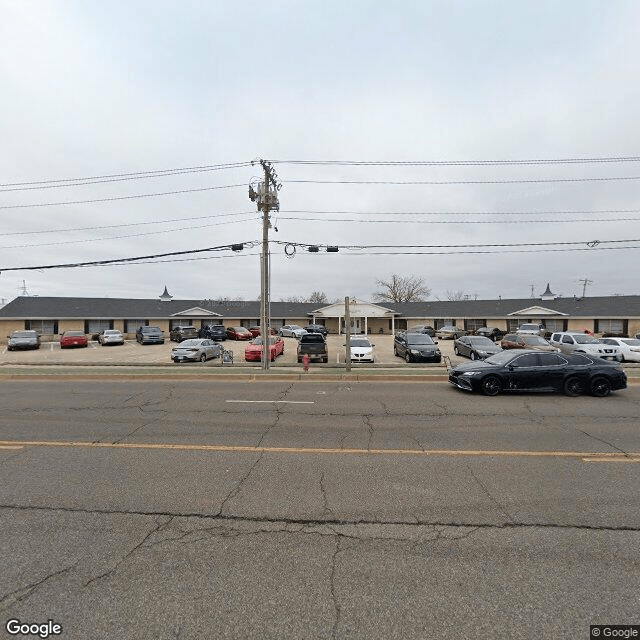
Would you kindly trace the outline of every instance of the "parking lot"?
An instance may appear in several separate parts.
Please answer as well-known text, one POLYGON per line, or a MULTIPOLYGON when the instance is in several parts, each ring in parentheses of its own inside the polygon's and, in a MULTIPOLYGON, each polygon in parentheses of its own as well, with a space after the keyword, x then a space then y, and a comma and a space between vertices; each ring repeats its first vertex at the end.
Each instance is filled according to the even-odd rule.
MULTIPOLYGON (((127 340, 124 345, 112 346, 102 346, 91 340, 87 348, 76 348, 60 349, 59 342, 43 342, 39 350, 23 351, 8 351, 5 344, 0 352, 2 363, 57 364, 173 364, 170 358, 171 349, 178 344, 167 341, 162 345, 140 345, 134 340, 127 340)), ((393 337, 389 335, 369 336, 374 346, 375 361, 377 365, 401 365, 409 367, 444 366, 435 364, 406 364, 403 359, 393 355, 393 337)), ((329 365, 345 362, 345 335, 328 335, 327 340, 329 355, 329 365)), ((284 353, 276 359, 275 366, 288 365, 298 366, 296 353, 297 343, 296 338, 284 337, 284 353)), ((259 363, 245 363, 244 354, 247 342, 241 341, 227 340, 221 343, 225 349, 233 351, 234 357, 234 364, 260 367, 259 363)), ((438 340, 443 356, 449 356, 453 364, 468 360, 453 354, 453 340, 438 340)), ((207 362, 206 366, 216 366, 221 363, 217 359, 207 362)), ((310 366, 318 366, 315 362, 310 366)))

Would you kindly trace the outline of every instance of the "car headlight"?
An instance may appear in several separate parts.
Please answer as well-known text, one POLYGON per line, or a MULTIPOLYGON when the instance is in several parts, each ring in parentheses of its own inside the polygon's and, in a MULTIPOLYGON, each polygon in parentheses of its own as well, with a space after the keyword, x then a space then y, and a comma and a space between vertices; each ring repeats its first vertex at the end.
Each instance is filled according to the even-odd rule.
POLYGON ((488 355, 488 352, 484 351, 478 351, 478 355, 485 357, 488 355))
POLYGON ((420 354, 420 351, 412 349, 410 350, 411 354, 418 355, 420 354))
POLYGON ((463 372, 459 375, 464 375, 471 376, 476 375, 480 372, 476 371, 470 371, 466 372, 463 372))

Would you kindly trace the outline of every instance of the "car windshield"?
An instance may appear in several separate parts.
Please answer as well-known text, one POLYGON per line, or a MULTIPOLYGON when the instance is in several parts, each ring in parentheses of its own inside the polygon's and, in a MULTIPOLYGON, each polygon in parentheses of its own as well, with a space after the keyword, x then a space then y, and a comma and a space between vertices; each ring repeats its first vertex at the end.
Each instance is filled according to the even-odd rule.
POLYGON ((523 340, 525 344, 532 345, 546 345, 548 344, 546 340, 545 340, 539 336, 523 336, 522 339, 523 340))
POLYGON ((524 324, 520 326, 520 330, 538 330, 540 329, 539 325, 535 324, 524 324))
POLYGON ((242 327, 237 327, 233 330, 237 333, 248 333, 248 331, 246 328, 242 327))
MULTIPOLYGON (((262 345, 263 343, 262 339, 261 337, 257 337, 253 340, 252 344, 257 345, 262 345)), ((269 343, 271 344, 275 344, 275 339, 272 337, 271 336, 269 343)))
POLYGON ((601 342, 599 340, 591 336, 584 334, 576 334, 572 336, 577 344, 597 344, 601 342))
POLYGON ((181 343, 180 344, 177 348, 192 347, 196 347, 201 345, 201 340, 198 340, 193 339, 189 340, 186 340, 181 343))
POLYGON ((516 349, 514 354, 513 350, 506 351, 500 352, 489 357, 484 360, 485 363, 496 365, 504 365, 512 359, 522 354, 522 350, 518 353, 519 350, 516 349))
POLYGON ((640 339, 621 339, 621 342, 630 346, 640 346, 640 339))
POLYGON ((434 343, 432 339, 429 335, 425 334, 406 334, 407 343, 415 345, 433 345, 434 343))
POLYGON ((356 339, 350 341, 351 348, 358 347, 371 347, 371 343, 366 339, 356 339))
POLYGON ((68 331, 63 335, 75 337, 83 336, 86 335, 82 332, 80 331, 68 331))
POLYGON ((302 328, 298 325, 290 325, 289 329, 294 330, 300 329, 302 328))
POLYGON ((322 335, 320 334, 315 334, 311 333, 313 334, 306 334, 301 336, 301 342, 307 343, 311 343, 315 342, 320 343, 324 343, 325 341, 322 335))
POLYGON ((13 339, 14 338, 31 338, 36 336, 35 332, 29 331, 17 331, 12 334, 13 339))
POLYGON ((440 328, 441 331, 454 331, 457 329, 452 325, 446 325, 440 328))
POLYGON ((106 335, 118 335, 121 333, 117 330, 105 330, 104 333, 106 335))
POLYGON ((482 345, 494 347, 495 346, 493 342, 489 338, 483 337, 471 337, 470 339, 469 337, 470 344, 474 345, 475 346, 482 346, 482 345))

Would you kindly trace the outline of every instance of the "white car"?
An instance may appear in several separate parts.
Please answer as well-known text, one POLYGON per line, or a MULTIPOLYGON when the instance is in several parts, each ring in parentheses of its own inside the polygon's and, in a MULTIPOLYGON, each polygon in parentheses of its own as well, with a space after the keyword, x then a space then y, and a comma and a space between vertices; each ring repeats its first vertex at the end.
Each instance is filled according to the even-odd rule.
POLYGON ((606 359, 619 360, 620 356, 620 348, 615 345, 609 344, 605 344, 599 339, 587 334, 578 332, 559 332, 553 334, 549 340, 550 344, 566 354, 581 353, 606 359))
MULTIPOLYGON (((375 360, 373 349, 374 345, 366 338, 352 338, 350 342, 351 362, 369 362, 373 363, 375 360)), ((346 344, 342 346, 346 346, 346 344)))
POLYGON ((620 355, 619 360, 623 361, 640 362, 640 339, 636 338, 615 338, 609 337, 607 338, 602 338, 601 342, 605 344, 618 346, 620 350, 620 355))
POLYGON ((98 336, 98 341, 102 346, 109 345, 124 345, 124 337, 122 333, 118 330, 103 330, 98 336))
POLYGON ((308 333, 305 329, 298 325, 285 325, 280 328, 278 334, 284 337, 293 337, 299 339, 301 335, 308 333))

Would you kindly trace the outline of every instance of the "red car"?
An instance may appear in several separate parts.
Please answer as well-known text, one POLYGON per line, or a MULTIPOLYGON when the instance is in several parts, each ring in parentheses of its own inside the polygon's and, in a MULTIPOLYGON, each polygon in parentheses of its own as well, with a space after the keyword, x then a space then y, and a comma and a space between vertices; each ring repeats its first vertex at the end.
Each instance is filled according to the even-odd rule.
MULTIPOLYGON (((249 328, 249 330, 253 337, 257 337, 261 335, 260 327, 258 326, 254 326, 249 328)), ((271 336, 276 334, 275 330, 271 327, 270 332, 271 336)))
POLYGON ((60 341, 60 348, 79 347, 87 347, 88 343, 86 335, 81 331, 65 331, 62 335, 60 341))
MULTIPOLYGON (((245 361, 261 361, 263 349, 262 338, 258 337, 253 340, 246 348, 245 353, 245 361)), ((270 337, 270 360, 274 361, 276 357, 284 352, 284 340, 280 337, 270 337)))
POLYGON ((253 337, 250 331, 243 327, 227 327, 226 332, 228 338, 234 340, 251 340, 253 337))

